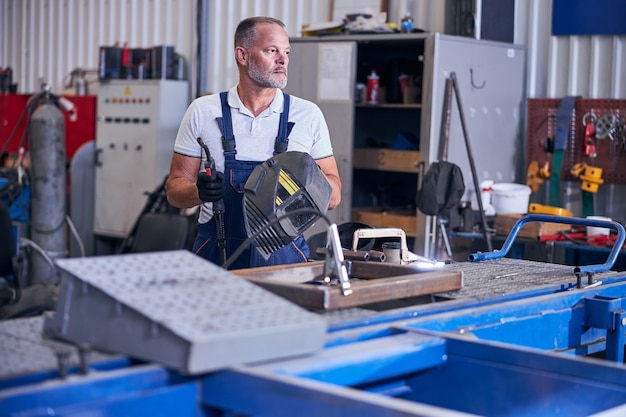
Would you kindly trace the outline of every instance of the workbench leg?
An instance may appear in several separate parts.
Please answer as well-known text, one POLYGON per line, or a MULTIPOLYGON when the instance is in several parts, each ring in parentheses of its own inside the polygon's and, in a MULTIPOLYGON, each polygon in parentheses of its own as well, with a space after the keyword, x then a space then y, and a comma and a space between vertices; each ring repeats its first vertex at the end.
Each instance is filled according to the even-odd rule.
POLYGON ((612 329, 607 329, 606 348, 606 359, 620 363, 624 362, 624 339, 625 341, 624 333, 626 329, 626 313, 623 309, 618 311, 614 312, 614 325, 612 329))

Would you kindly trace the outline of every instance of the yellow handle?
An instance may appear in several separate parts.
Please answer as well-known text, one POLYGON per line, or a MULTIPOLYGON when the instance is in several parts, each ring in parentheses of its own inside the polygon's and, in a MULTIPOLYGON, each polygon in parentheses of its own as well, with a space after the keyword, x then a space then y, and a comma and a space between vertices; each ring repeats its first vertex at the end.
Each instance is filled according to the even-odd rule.
POLYGON ((550 206, 543 205, 535 203, 531 203, 529 206, 529 213, 538 214, 546 214, 560 216, 573 217, 573 213, 566 209, 558 207, 550 206))

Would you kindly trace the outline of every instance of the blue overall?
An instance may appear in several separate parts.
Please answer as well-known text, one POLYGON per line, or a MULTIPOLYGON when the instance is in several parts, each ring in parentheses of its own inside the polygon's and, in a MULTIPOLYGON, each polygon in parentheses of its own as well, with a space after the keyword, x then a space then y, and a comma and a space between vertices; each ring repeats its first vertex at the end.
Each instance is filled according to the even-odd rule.
MULTIPOLYGON (((236 147, 229 106, 227 102, 227 91, 220 93, 222 112, 222 117, 215 118, 222 133, 222 141, 225 159, 225 176, 226 182, 224 198, 224 221, 227 257, 229 258, 247 238, 244 222, 243 203, 244 185, 254 168, 263 162, 251 161, 240 161, 235 159, 236 147)), ((229 269, 236 269, 306 262, 310 256, 308 246, 303 236, 298 236, 294 241, 271 254, 266 260, 255 247, 251 245, 230 265, 229 269)), ((220 253, 217 240, 216 219, 214 215, 209 222, 199 225, 198 232, 193 248, 194 253, 214 263, 221 265, 220 253)), ((290 97, 284 93, 284 110, 281 114, 278 133, 275 144, 274 155, 286 151, 288 142, 288 136, 294 124, 288 120, 290 97)))

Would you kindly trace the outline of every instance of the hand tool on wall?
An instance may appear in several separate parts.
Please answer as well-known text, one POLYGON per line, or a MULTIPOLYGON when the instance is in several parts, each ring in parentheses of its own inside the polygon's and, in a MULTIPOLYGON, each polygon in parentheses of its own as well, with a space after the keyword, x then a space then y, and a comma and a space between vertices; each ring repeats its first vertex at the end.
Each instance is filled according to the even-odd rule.
POLYGON ((560 193, 561 177, 561 172, 564 155, 567 145, 570 132, 570 125, 572 122, 572 113, 578 96, 567 96, 562 99, 557 112, 556 133, 555 131, 553 160, 550 181, 550 190, 549 205, 557 207, 562 206, 560 193))
POLYGON ((546 161, 543 166, 540 167, 538 161, 533 160, 529 164, 527 171, 527 178, 526 183, 531 189, 533 193, 537 192, 546 179, 550 179, 550 163, 546 161))
POLYGON ((593 193, 596 193, 600 184, 604 182, 602 178, 602 168, 589 165, 583 162, 575 164, 570 170, 570 174, 574 177, 582 180, 582 187, 583 212, 585 216, 592 215, 594 214, 593 199, 593 193))
MULTIPOLYGON (((226 244, 224 220, 224 214, 225 208, 223 199, 213 202, 213 215, 215 216, 216 224, 218 247, 220 251, 221 264, 225 263, 227 258, 226 249, 226 244)), ((207 145, 203 142, 201 138, 197 138, 197 141, 206 154, 206 161, 204 165, 205 171, 210 177, 215 178, 217 172, 214 159, 211 155, 207 145)))
MULTIPOLYGON (((538 143, 548 159, 544 161, 542 166, 540 166, 540 160, 536 159, 531 160, 528 166, 526 183, 531 189, 533 193, 536 193, 545 180, 550 178, 550 163, 554 150, 554 134, 551 127, 550 121, 557 117, 548 115, 542 119, 534 130, 533 137, 537 136, 545 123, 547 123, 547 135, 537 142, 538 143)), ((539 154, 534 157, 537 158, 539 154)))
POLYGON ((603 182, 600 178, 602 172, 601 168, 594 167, 595 163, 593 162, 597 156, 596 139, 597 132, 596 129, 596 124, 598 120, 592 108, 591 111, 587 113, 583 116, 582 122, 585 128, 585 133, 582 142, 582 149, 590 165, 583 163, 578 163, 569 171, 573 176, 578 177, 582 180, 582 209, 584 217, 590 216, 594 214, 594 200, 593 193, 597 192, 598 185, 603 182))
POLYGON ((583 141, 583 150, 586 156, 592 159, 597 156, 597 152, 595 143, 596 133, 595 124, 597 119, 593 111, 588 113, 583 116, 583 124, 585 127, 585 135, 583 141))

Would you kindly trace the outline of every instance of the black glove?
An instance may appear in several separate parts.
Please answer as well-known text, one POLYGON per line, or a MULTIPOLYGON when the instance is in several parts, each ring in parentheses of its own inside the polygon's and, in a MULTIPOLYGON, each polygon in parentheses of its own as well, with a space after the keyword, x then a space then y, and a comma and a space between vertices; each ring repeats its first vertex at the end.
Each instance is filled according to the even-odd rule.
POLYGON ((204 202, 214 202, 220 200, 224 197, 224 173, 217 171, 214 177, 212 177, 203 171, 198 174, 196 185, 197 185, 199 198, 204 202))

